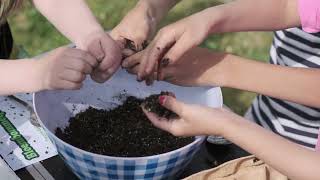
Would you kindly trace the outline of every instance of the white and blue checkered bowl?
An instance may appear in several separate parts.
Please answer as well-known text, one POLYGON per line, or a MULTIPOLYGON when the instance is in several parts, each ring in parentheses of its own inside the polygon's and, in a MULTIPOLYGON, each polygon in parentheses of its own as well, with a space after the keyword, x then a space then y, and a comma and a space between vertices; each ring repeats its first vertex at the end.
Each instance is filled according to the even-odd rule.
POLYGON ((206 137, 196 137, 195 141, 188 145, 174 151, 157 155, 144 157, 113 157, 96 154, 85 151, 68 144, 56 137, 54 133, 57 127, 63 128, 67 126, 70 117, 90 106, 98 108, 111 108, 121 103, 118 95, 125 90, 127 94, 139 97, 145 97, 151 94, 158 93, 161 91, 167 91, 174 92, 177 98, 185 102, 205 105, 213 107, 222 107, 222 97, 220 88, 200 88, 190 87, 188 88, 175 86, 164 82, 156 82, 153 86, 149 87, 137 82, 134 76, 129 75, 124 70, 119 70, 112 79, 103 84, 94 83, 90 78, 86 80, 82 89, 77 91, 45 91, 34 94, 34 107, 40 123, 47 133, 50 139, 56 147, 58 152, 65 162, 76 175, 81 179, 167 179, 175 176, 185 168, 199 149, 206 137))

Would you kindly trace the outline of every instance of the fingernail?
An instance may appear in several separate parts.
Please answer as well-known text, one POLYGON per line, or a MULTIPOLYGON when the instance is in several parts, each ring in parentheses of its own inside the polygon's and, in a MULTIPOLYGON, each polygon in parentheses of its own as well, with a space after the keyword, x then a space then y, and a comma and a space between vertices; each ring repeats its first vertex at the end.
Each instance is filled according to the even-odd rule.
POLYGON ((124 67, 128 66, 126 65, 128 64, 124 61, 125 62, 122 62, 121 66, 124 67))
POLYGON ((124 47, 127 49, 131 49, 132 51, 137 52, 137 49, 135 45, 134 41, 133 41, 129 39, 125 38, 125 43, 124 47))
POLYGON ((167 67, 169 65, 170 59, 169 58, 165 58, 161 60, 161 67, 167 67))
POLYGON ((142 82, 141 76, 140 78, 138 75, 137 80, 138 82, 142 82))
POLYGON ((149 44, 147 40, 145 40, 142 44, 143 49, 145 49, 148 45, 149 44))
POLYGON ((141 81, 145 78, 142 77, 144 76, 143 73, 139 72, 141 73, 138 72, 137 76, 137 80, 140 81, 141 81))
POLYGON ((164 104, 165 100, 166 97, 164 96, 160 96, 159 98, 159 102, 162 106, 164 104))

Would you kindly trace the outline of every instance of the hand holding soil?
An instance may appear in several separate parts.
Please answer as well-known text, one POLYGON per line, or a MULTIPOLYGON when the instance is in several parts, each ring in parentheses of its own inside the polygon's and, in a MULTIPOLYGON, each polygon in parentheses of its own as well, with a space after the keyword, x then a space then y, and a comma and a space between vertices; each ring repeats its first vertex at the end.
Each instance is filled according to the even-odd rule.
POLYGON ((221 136, 224 132, 223 133, 224 126, 227 126, 229 121, 233 119, 235 115, 226 110, 222 108, 210 108, 205 106, 195 105, 186 104, 177 100, 173 97, 169 96, 160 96, 160 102, 162 106, 176 113, 180 117, 170 120, 164 117, 159 117, 156 113, 150 112, 145 109, 142 109, 146 115, 152 123, 155 126, 172 134, 176 136, 186 136, 209 135, 217 135, 221 136))
POLYGON ((63 47, 55 50, 46 55, 42 61, 38 61, 41 67, 40 70, 43 72, 41 77, 42 81, 43 89, 51 90, 58 89, 71 89, 73 90, 82 88, 82 83, 87 75, 92 73, 93 69, 99 64, 95 57, 84 51, 78 49, 63 47))
POLYGON ((165 118, 170 119, 178 118, 178 115, 175 113, 162 106, 160 103, 160 97, 165 95, 175 97, 173 93, 167 92, 162 92, 159 94, 152 95, 146 98, 145 99, 142 104, 143 109, 144 109, 149 112, 155 113, 157 116, 165 118))

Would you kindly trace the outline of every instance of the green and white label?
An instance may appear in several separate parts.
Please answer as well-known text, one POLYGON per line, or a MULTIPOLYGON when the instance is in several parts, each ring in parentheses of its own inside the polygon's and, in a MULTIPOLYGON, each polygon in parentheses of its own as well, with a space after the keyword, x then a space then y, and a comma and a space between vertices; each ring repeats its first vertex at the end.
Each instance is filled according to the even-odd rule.
MULTIPOLYGON (((0 154, 9 166, 15 171, 40 161, 42 161, 51 157, 57 155, 56 147, 50 142, 43 129, 39 127, 32 125, 30 121, 31 115, 29 109, 13 100, 4 96, 0 96, 0 154)), ((20 94, 15 96, 32 105, 32 94, 20 94)))
POLYGON ((27 141, 21 134, 17 129, 10 121, 6 116, 6 113, 1 111, 0 112, 0 124, 5 131, 10 135, 10 140, 16 143, 21 150, 22 150, 22 154, 25 158, 27 160, 31 160, 39 157, 39 155, 35 150, 27 141))

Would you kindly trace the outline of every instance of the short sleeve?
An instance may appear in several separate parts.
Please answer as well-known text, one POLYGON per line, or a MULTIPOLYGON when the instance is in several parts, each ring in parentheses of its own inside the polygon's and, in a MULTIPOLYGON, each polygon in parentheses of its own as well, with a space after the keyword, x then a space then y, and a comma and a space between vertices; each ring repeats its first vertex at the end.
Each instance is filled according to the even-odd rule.
POLYGON ((302 27, 303 30, 309 33, 313 33, 320 32, 320 0, 297 0, 299 1, 298 4, 299 14, 302 27))

